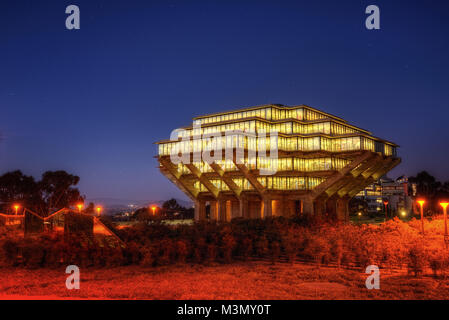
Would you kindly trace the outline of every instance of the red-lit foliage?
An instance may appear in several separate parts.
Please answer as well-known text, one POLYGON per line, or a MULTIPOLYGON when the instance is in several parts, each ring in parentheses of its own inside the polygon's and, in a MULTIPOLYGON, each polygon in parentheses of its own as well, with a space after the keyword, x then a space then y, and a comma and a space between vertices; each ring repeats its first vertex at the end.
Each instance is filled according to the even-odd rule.
POLYGON ((420 221, 413 220, 407 223, 395 218, 379 226, 370 225, 326 224, 311 220, 288 220, 281 217, 263 220, 248 220, 236 219, 229 223, 200 222, 190 226, 185 225, 171 226, 159 223, 138 225, 117 231, 126 245, 110 241, 108 237, 73 237, 64 240, 59 234, 47 234, 25 239, 13 236, 0 239, 1 264, 5 266, 24 266, 29 268, 50 267, 73 264, 85 267, 98 266, 142 265, 148 267, 174 264, 193 263, 199 264, 224 263, 253 259, 262 259, 274 262, 304 260, 320 265, 347 266, 356 267, 363 271, 369 264, 375 264, 382 268, 407 268, 411 274, 418 275, 430 268, 435 275, 445 274, 449 267, 449 256, 444 246, 443 235, 443 219, 425 220, 425 236, 420 235, 420 221))

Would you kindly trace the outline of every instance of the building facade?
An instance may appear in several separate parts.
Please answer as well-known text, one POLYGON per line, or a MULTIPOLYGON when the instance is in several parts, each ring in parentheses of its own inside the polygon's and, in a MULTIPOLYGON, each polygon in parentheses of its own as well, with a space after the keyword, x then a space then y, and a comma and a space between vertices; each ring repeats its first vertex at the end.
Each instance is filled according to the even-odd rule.
POLYGON ((399 215, 404 213, 407 214, 413 212, 413 198, 409 191, 413 189, 413 185, 408 182, 408 177, 402 176, 395 180, 385 177, 383 177, 358 193, 355 197, 366 201, 368 208, 368 214, 385 213, 385 207, 384 202, 388 201, 388 213, 393 216, 399 215))
POLYGON ((195 202, 195 218, 199 220, 208 219, 226 221, 236 217, 251 218, 261 218, 273 216, 292 216, 300 214, 330 215, 344 221, 348 219, 348 200, 400 163, 396 153, 397 144, 373 136, 370 132, 352 125, 343 119, 304 105, 297 106, 265 105, 232 111, 196 117, 192 125, 173 131, 169 139, 157 142, 159 149, 157 158, 161 172, 195 202))

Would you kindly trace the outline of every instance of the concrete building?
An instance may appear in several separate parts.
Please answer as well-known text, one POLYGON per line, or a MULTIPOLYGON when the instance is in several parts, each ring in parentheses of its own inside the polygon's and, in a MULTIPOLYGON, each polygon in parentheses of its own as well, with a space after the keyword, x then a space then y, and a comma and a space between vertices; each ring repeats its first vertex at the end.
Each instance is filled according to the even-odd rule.
POLYGON ((409 191, 409 190, 413 189, 413 185, 408 182, 408 177, 402 176, 395 180, 385 177, 383 177, 367 187, 356 195, 356 197, 365 200, 368 205, 368 212, 371 214, 385 212, 384 201, 388 201, 388 209, 390 215, 397 215, 403 212, 407 214, 413 211, 413 198, 409 191))
POLYGON ((376 214, 384 211, 383 207, 382 186, 380 180, 369 185, 363 190, 358 193, 355 197, 366 201, 367 205, 367 209, 369 214, 376 214))
POLYGON ((170 140, 158 141, 159 153, 157 157, 161 172, 195 202, 195 216, 196 220, 209 219, 227 221, 235 217, 260 218, 275 216, 291 216, 301 214, 330 215, 344 221, 348 221, 348 201, 401 162, 396 153, 397 144, 373 136, 369 131, 357 127, 338 117, 307 106, 265 105, 232 111, 196 117, 192 125, 172 132, 170 140))

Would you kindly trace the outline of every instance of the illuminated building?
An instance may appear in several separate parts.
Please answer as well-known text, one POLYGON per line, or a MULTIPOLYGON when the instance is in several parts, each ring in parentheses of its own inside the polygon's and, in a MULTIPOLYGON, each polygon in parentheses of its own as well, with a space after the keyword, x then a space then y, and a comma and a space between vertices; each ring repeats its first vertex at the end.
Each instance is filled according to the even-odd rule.
POLYGON ((161 172, 195 202, 195 216, 196 220, 211 219, 225 221, 238 217, 251 218, 261 218, 273 216, 289 216, 306 213, 320 215, 328 214, 344 221, 348 220, 348 200, 400 163, 396 153, 397 144, 373 136, 370 132, 352 125, 340 118, 307 106, 265 105, 193 118, 193 125, 174 132, 169 140, 158 141, 159 152, 158 159, 161 172), (204 161, 204 154, 214 157, 214 162, 204 161), (268 150, 265 156, 264 147, 268 150), (275 135, 266 136, 270 132, 275 135))
POLYGON ((411 212, 413 209, 413 202, 412 197, 409 193, 409 189, 413 189, 413 184, 409 184, 407 177, 402 176, 395 180, 390 179, 385 176, 358 193, 355 197, 365 200, 368 205, 368 212, 373 214, 384 212, 384 201, 388 201, 390 209, 395 216, 400 211, 411 212))

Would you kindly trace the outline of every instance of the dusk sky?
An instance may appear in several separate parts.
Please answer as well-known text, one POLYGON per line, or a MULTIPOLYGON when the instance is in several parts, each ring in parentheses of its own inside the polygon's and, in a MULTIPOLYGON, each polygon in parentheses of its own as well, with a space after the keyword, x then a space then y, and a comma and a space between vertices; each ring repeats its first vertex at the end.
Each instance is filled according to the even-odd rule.
POLYGON ((63 0, 45 1, 1 0, 0 5, 0 174, 16 169, 39 178, 44 171, 62 169, 80 176, 79 190, 89 198, 104 197, 141 200, 188 199, 157 170, 155 141, 168 138, 173 129, 190 124, 193 116, 270 103, 293 105, 305 104, 341 117, 353 124, 369 130, 375 135, 398 143, 402 163, 388 175, 395 178, 402 174, 413 175, 424 169, 444 181, 449 180, 449 1, 352 0, 342 1, 135 1, 63 0), (79 5, 81 13, 81 30, 65 29, 65 7, 71 4, 79 5), (381 30, 365 29, 365 8, 371 4, 380 6, 381 30))

